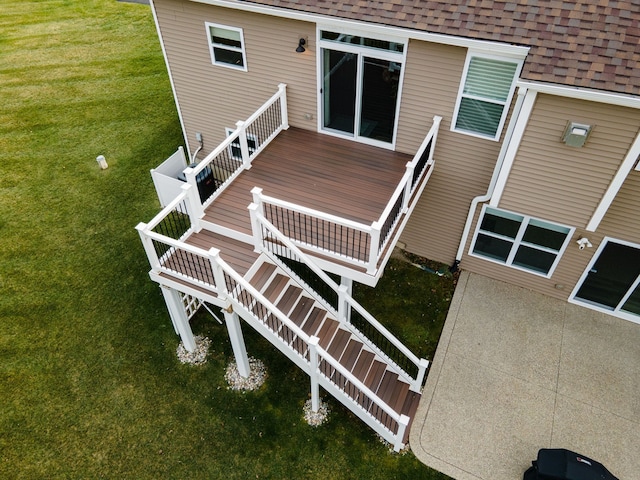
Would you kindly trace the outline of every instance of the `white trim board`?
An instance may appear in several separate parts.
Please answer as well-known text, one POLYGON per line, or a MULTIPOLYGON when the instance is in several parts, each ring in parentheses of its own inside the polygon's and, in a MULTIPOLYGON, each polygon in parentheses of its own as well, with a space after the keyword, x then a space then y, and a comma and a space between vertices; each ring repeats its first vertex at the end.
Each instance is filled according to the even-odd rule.
POLYGON ((583 88, 548 83, 545 84, 521 80, 516 85, 541 93, 571 98, 584 100, 632 108, 640 109, 640 97, 583 88))
MULTIPOLYGON (((636 137, 634 142, 628 152, 601 200, 585 229, 594 232, 598 227, 615 198, 627 177, 638 160, 640 153, 640 131, 636 137)), ((636 170, 639 168, 636 165, 636 170)))

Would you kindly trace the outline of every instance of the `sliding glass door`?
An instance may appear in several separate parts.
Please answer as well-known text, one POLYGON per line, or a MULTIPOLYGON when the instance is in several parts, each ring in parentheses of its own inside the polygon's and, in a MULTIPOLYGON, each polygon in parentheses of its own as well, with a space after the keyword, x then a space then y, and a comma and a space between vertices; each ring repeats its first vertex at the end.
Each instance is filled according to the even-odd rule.
MULTIPOLYGON (((605 244, 588 270, 575 294, 575 300, 584 303, 622 314, 640 315, 640 247, 609 240, 605 244)), ((640 323, 640 317, 636 320, 640 323)))
POLYGON ((321 126, 324 131, 339 135, 352 137, 363 142, 388 146, 394 144, 401 78, 404 44, 322 31, 321 52, 321 126))

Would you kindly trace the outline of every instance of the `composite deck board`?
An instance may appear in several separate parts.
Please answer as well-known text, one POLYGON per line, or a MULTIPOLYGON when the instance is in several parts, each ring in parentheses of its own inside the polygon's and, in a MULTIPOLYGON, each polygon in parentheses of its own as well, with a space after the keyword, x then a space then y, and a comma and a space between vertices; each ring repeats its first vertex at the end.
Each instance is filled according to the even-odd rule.
POLYGON ((275 265, 265 262, 261 266, 254 276, 252 278, 251 283, 257 290, 261 291, 266 283, 271 277, 276 268, 275 265))
POLYGON ((264 291, 264 296, 273 304, 288 283, 289 279, 283 275, 277 274, 275 278, 264 291))
POLYGON ((304 322, 302 328, 305 333, 311 336, 316 334, 326 315, 326 311, 318 307, 314 307, 306 322, 304 322))
POLYGON ((351 339, 348 344, 340 360, 340 362, 348 371, 352 371, 352 369, 355 364, 362 349, 363 344, 357 340, 351 339))
POLYGON ((300 327, 303 323, 307 317, 313 305, 314 301, 310 298, 303 295, 301 296, 293 310, 288 317, 295 322, 294 323, 300 327))
POLYGON ((259 254, 253 251, 253 246, 225 236, 208 231, 204 229, 189 236, 185 243, 207 250, 213 247, 219 249, 221 258, 242 275, 246 274, 248 270, 258 258, 259 254))
POLYGON ((367 224, 379 218, 406 170, 406 164, 413 158, 407 155, 292 127, 282 132, 254 159, 251 169, 243 171, 235 181, 227 187, 206 211, 205 220, 245 232, 250 232, 249 215, 246 207, 252 202, 250 191, 255 186, 262 188, 263 194, 367 224))
POLYGON ((289 285, 289 286, 280 300, 277 304, 277 307, 287 316, 300 296, 302 289, 293 285, 289 285))
POLYGON ((356 363, 353 368, 352 372, 356 378, 358 378, 363 383, 375 357, 373 353, 367 350, 363 350, 358 358, 356 363))
POLYGON ((338 321, 330 318, 327 318, 320 329, 318 333, 319 343, 322 348, 326 350, 328 346, 331 342, 335 333, 338 329, 339 325, 338 321))

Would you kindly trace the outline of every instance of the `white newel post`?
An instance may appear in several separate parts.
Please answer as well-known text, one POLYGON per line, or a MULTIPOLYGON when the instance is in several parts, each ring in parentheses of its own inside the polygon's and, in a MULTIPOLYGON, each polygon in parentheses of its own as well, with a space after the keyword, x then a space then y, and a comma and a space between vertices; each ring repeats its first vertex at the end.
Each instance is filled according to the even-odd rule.
POLYGON ((138 230, 143 246, 148 257, 149 262, 152 270, 157 271, 160 267, 160 263, 151 238, 147 236, 145 232, 147 228, 147 224, 141 222, 136 226, 136 230, 138 230))
POLYGON ((278 89, 280 96, 281 111, 282 121, 282 127, 285 131, 289 128, 288 119, 288 110, 286 92, 286 84, 282 83, 278 85, 278 89))
POLYGON ((311 396, 312 402, 312 412, 318 412, 320 405, 318 370, 318 358, 317 347, 319 343, 319 337, 313 336, 309 338, 308 346, 309 344, 310 366, 311 396))
POLYGON ((239 374, 244 378, 248 378, 250 373, 250 367, 245 344, 238 315, 232 309, 230 304, 224 311, 225 322, 227 327, 239 374))
POLYGON ((441 116, 433 116, 433 134, 431 143, 431 147, 428 159, 429 164, 433 163, 433 159, 436 142, 439 130, 439 126, 441 122, 442 118, 441 116))
POLYGON ((211 268, 213 273, 214 281, 217 292, 219 296, 223 297, 227 294, 226 285, 224 274, 219 262, 220 256, 220 250, 215 248, 210 248, 209 252, 211 268))
POLYGON ((408 173, 407 178, 407 183, 405 184, 404 193, 402 208, 402 212, 405 213, 408 211, 409 203, 411 196, 411 192, 415 167, 411 161, 406 164, 406 169, 408 173))
POLYGON ((202 208, 197 190, 193 188, 190 184, 184 184, 181 188, 186 194, 185 200, 187 205, 188 213, 192 227, 195 232, 200 232, 202 228, 201 224, 202 208))
POLYGON ((419 364, 419 368, 418 373, 415 380, 409 389, 419 393, 428 367, 430 363, 427 359, 421 358, 419 364))
POLYGON ((401 414, 398 423, 398 430, 396 436, 396 440, 394 446, 394 451, 399 452, 402 448, 404 444, 403 443, 404 436, 410 420, 408 416, 401 414))
POLYGON ((189 352, 193 352, 196 348, 194 336, 191 330, 188 317, 179 292, 167 286, 161 285, 161 289, 175 329, 181 338, 185 348, 189 352))
POLYGON ((247 170, 251 168, 251 162, 249 150, 248 145, 246 129, 246 125, 244 121, 239 121, 235 123, 238 131, 239 129, 239 134, 238 138, 240 146, 241 154, 242 159, 244 167, 247 170))
POLYGON ((369 274, 374 274, 377 268, 378 252, 380 243, 381 231, 382 226, 379 221, 374 221, 371 226, 369 259, 368 257, 367 272, 369 274))
POLYGON ((262 227, 257 215, 258 213, 264 216, 264 208, 261 196, 263 190, 259 187, 255 187, 251 190, 253 201, 249 206, 250 217, 254 242, 254 252, 262 252, 263 242, 262 227))
POLYGON ((187 184, 191 186, 191 195, 193 195, 195 199, 193 203, 194 210, 193 214, 198 217, 204 216, 204 209, 200 200, 199 196, 199 192, 196 178, 196 174, 194 168, 189 167, 184 170, 185 177, 187 184))

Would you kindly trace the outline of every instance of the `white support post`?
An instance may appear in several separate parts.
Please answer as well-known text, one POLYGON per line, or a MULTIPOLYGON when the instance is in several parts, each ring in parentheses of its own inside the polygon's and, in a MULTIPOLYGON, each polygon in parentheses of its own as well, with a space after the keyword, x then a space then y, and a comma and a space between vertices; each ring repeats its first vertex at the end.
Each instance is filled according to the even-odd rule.
POLYGON ((156 252, 152 241, 146 234, 147 224, 141 222, 136 226, 136 230, 138 230, 143 246, 148 257, 149 262, 151 267, 153 271, 159 270, 160 266, 159 259, 156 252))
POLYGON ((310 368, 311 394, 312 404, 312 412, 318 412, 320 405, 319 387, 318 370, 319 363, 318 358, 317 347, 319 343, 319 337, 313 336, 309 339, 308 346, 309 344, 310 368))
POLYGON ((382 225, 378 221, 374 221, 371 226, 370 241, 370 248, 368 261, 367 268, 367 273, 371 275, 375 274, 377 267, 378 256, 382 225))
POLYGON ((244 121, 240 121, 236 122, 237 131, 239 129, 239 134, 238 138, 240 146, 241 154, 242 159, 244 167, 247 170, 251 168, 251 162, 247 138, 246 129, 246 125, 244 121))
POLYGON ((289 128, 288 119, 288 111, 286 91, 286 84, 282 83, 278 85, 278 89, 280 96, 281 111, 282 121, 282 127, 285 131, 289 128))
POLYGON ((171 318, 175 329, 181 338, 185 348, 189 352, 193 352, 196 348, 194 336, 191 330, 187 314, 179 292, 167 286, 161 285, 161 289, 171 318))
POLYGON ((399 452, 404 445, 403 441, 405 433, 409 423, 410 419, 407 415, 401 414, 398 424, 398 430, 396 436, 396 440, 394 446, 394 451, 399 452))
POLYGON ((250 373, 249 361, 238 315, 233 311, 230 304, 224 311, 225 322, 227 327, 239 374, 244 378, 248 378, 250 373))
POLYGON ((428 367, 430 363, 427 359, 421 358, 419 364, 419 368, 418 373, 415 380, 410 387, 410 390, 414 392, 420 392, 423 381, 428 367))
POLYGON ((197 190, 193 188, 190 184, 184 184, 181 188, 186 194, 185 200, 187 205, 188 212, 193 230, 197 233, 201 231, 202 228, 201 223, 201 218, 203 214, 203 210, 197 190))

